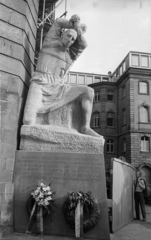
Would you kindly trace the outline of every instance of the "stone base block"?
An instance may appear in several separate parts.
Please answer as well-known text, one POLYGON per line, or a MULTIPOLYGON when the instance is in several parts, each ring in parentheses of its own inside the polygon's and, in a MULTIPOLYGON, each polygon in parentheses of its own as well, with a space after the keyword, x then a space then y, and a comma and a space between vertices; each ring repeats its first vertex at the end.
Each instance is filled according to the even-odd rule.
POLYGON ((33 151, 39 151, 66 152, 70 152, 91 153, 103 153, 104 142, 104 138, 100 136, 99 138, 86 135, 82 134, 78 132, 74 129, 65 128, 56 126, 55 125, 51 126, 45 125, 35 125, 33 126, 23 125, 21 129, 21 137, 20 150, 33 151))
MULTIPOLYGON (((55 191, 55 195, 53 196, 54 202, 57 208, 53 207, 55 214, 51 211, 52 225, 49 216, 44 217, 44 235, 59 236, 61 240, 65 237, 75 237, 75 230, 70 228, 66 222, 63 213, 63 205, 70 191, 82 191, 86 192, 91 191, 93 196, 97 199, 100 207, 100 218, 98 224, 88 231, 84 232, 84 239, 110 240, 110 238, 106 191, 106 184, 104 162, 103 154, 69 153, 36 152, 17 151, 16 156, 14 179, 15 190, 14 199, 14 228, 15 232, 20 232, 25 233, 28 225, 29 217, 26 210, 26 204, 32 190, 36 188, 38 181, 47 184, 51 183, 51 188, 55 191)), ((32 234, 37 234, 37 229, 35 221, 31 229, 32 234)), ((87 214, 84 212, 84 217, 88 218, 87 214)))

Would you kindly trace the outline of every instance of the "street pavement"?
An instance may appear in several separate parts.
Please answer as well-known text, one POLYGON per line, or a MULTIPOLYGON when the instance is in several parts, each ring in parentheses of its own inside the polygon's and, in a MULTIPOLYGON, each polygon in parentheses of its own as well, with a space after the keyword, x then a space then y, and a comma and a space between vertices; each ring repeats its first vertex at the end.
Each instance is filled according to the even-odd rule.
POLYGON ((146 204, 146 222, 145 222, 141 220, 134 220, 129 224, 124 227, 115 233, 110 235, 111 236, 111 240, 151 240, 151 206, 147 206, 146 204))
MULTIPOLYGON (((130 223, 124 227, 113 234, 110 234, 110 239, 113 240, 151 240, 151 206, 146 206, 146 222, 142 221, 143 220, 138 221, 134 220, 130 223)), ((0 240, 2 239, 7 240, 75 240, 76 238, 65 237, 49 236, 38 236, 23 234, 15 233, 9 234, 0 232, 0 240)), ((87 239, 82 239, 85 240, 89 240, 87 239)))

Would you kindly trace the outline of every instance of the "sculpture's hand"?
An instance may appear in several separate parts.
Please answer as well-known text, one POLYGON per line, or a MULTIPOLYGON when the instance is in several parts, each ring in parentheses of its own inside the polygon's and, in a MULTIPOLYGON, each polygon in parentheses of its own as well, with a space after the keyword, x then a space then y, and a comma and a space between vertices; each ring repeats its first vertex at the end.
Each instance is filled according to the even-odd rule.
POLYGON ((87 28, 86 24, 81 23, 80 25, 80 29, 81 29, 83 35, 87 30, 87 28))
POLYGON ((74 14, 71 18, 70 20, 73 24, 76 23, 80 22, 80 17, 76 14, 74 14))

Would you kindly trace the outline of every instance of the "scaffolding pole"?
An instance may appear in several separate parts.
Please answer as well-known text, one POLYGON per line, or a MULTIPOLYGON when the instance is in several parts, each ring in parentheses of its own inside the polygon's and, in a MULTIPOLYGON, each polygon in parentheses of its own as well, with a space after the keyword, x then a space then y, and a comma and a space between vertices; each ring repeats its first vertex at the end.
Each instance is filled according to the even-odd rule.
POLYGON ((57 8, 64 0, 62 0, 50 13, 46 16, 47 17, 43 19, 39 25, 38 23, 38 27, 39 27, 50 17, 48 16, 52 16, 51 15, 57 8))
MULTIPOLYGON (((43 32, 44 26, 43 24, 41 30, 40 43, 40 50, 42 48, 43 38, 43 32)), ((43 0, 43 9, 42 18, 42 22, 44 20, 45 12, 45 6, 46 0, 43 0)))

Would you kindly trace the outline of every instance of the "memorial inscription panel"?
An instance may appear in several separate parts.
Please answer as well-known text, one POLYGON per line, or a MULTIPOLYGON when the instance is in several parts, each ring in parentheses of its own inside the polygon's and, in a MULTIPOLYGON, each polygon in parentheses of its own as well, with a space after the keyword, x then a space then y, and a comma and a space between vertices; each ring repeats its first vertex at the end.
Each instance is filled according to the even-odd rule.
MULTIPOLYGON (((58 209, 54 209, 57 215, 52 215, 53 223, 53 227, 48 217, 44 218, 44 231, 46 234, 67 236, 74 236, 74 230, 70 229, 65 222, 62 210, 62 206, 66 198, 69 191, 92 191, 93 196, 97 198, 100 204, 102 217, 101 215, 99 224, 87 234, 87 232, 83 235, 93 239, 100 236, 100 228, 102 229, 101 234, 105 237, 101 239, 108 239, 108 232, 107 205, 106 192, 105 175, 103 155, 99 154, 63 153, 40 152, 36 152, 16 151, 15 172, 14 176, 15 190, 15 198, 14 202, 15 212, 15 217, 14 221, 15 225, 15 230, 19 232, 25 232, 28 221, 28 216, 25 209, 27 200, 31 191, 36 187, 38 181, 47 184, 51 183, 51 187, 57 193, 53 196, 58 209), (24 213, 20 215, 21 211, 24 213)), ((33 227, 33 232, 37 230, 33 227)))
POLYGON ((87 157, 86 153, 79 157, 77 156, 73 156, 76 154, 72 154, 72 156, 68 157, 62 155, 66 155, 65 153, 59 154, 57 154, 61 156, 55 156, 55 153, 50 153, 53 155, 51 156, 33 156, 33 155, 32 151, 30 155, 26 155, 26 151, 21 153, 25 153, 25 155, 21 156, 17 162, 15 170, 15 174, 21 176, 25 179, 29 179, 42 178, 46 180, 52 179, 52 181, 58 179, 58 180, 62 180, 67 179, 71 181, 95 181, 99 180, 100 182, 100 174, 101 168, 104 164, 100 162, 100 155, 98 155, 94 157, 94 153, 92 156, 93 156, 93 161, 90 153, 87 157))

